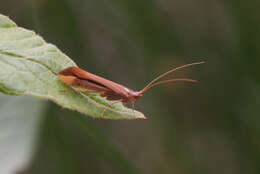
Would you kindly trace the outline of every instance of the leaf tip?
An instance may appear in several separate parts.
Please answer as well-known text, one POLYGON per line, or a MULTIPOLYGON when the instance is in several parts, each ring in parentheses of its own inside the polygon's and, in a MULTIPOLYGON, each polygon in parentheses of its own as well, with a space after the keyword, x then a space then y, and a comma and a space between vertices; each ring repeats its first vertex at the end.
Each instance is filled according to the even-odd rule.
POLYGON ((141 115, 136 117, 136 119, 144 120, 148 120, 147 119, 143 114, 141 115))

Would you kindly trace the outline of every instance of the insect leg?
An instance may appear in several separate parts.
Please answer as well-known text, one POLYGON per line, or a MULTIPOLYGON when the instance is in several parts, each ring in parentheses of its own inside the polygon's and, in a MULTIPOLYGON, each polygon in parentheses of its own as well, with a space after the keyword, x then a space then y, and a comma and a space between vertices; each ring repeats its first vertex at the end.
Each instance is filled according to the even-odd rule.
POLYGON ((81 89, 76 90, 78 89, 71 89, 69 90, 62 90, 59 92, 76 92, 74 93, 85 92, 92 93, 97 92, 95 90, 81 89))
POLYGON ((135 104, 134 106, 135 102, 132 102, 132 106, 133 116, 135 116, 135 111, 134 113, 135 108, 135 104))
MULTIPOLYGON (((108 108, 106 107, 102 112, 101 116, 98 118, 101 119, 102 118, 105 112, 108 108)), ((120 102, 121 101, 116 101, 111 104, 109 104, 109 107, 113 107, 111 106, 113 105, 120 102)))

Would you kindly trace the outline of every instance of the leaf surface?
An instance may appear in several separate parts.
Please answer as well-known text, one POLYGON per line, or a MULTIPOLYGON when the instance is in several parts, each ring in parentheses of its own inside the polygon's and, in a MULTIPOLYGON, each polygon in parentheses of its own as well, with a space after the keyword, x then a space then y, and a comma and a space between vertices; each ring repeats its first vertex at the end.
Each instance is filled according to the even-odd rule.
POLYGON ((107 119, 145 119, 145 116, 141 113, 125 107, 121 103, 113 104, 113 102, 107 100, 97 94, 90 94, 74 92, 63 92, 72 90, 73 89, 64 84, 58 79, 57 74, 60 71, 70 66, 77 66, 69 57, 64 54, 55 46, 46 42, 32 31, 19 27, 6 16, 0 15, 0 91, 6 94, 13 95, 28 95, 50 100, 65 108, 71 109, 88 115, 97 118, 101 117, 107 119), (105 110, 104 114, 101 113, 105 110))

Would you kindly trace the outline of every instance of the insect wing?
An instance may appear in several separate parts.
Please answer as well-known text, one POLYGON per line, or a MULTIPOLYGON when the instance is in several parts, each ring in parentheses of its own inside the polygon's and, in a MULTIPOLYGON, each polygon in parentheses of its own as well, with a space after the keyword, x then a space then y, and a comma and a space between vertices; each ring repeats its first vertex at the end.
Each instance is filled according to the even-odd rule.
POLYGON ((102 87, 107 88, 113 91, 119 96, 128 96, 128 93, 129 89, 124 86, 111 81, 98 76, 91 73, 85 71, 77 67, 70 67, 66 69, 65 68, 64 72, 68 71, 67 75, 73 75, 77 77, 82 80, 86 80, 102 87))

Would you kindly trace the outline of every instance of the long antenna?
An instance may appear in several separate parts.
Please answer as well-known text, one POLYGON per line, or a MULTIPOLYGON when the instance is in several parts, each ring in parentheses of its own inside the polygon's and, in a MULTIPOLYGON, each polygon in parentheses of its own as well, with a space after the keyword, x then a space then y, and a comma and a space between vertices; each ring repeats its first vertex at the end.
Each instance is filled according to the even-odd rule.
MULTIPOLYGON (((189 64, 184 65, 173 69, 166 72, 162 74, 153 80, 140 91, 142 93, 148 89, 151 87, 149 86, 156 86, 151 84, 153 84, 153 83, 167 75, 178 70, 191 66, 199 64, 202 64, 206 62, 202 61, 200 62, 196 62, 189 64)), ((174 80, 173 78, 172 80, 174 80)))
POLYGON ((179 81, 183 81, 196 83, 197 81, 198 80, 188 79, 172 79, 168 80, 165 80, 154 83, 151 85, 141 90, 140 93, 143 93, 149 89, 155 86, 165 83, 179 81))

